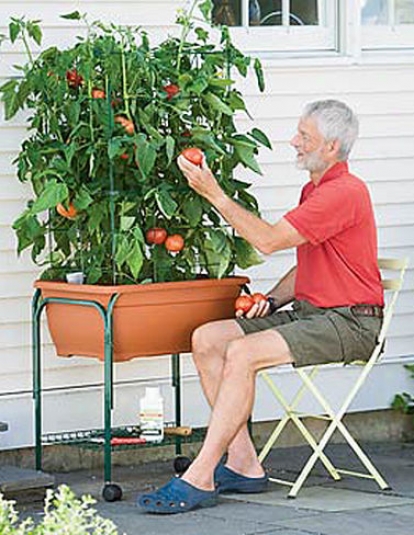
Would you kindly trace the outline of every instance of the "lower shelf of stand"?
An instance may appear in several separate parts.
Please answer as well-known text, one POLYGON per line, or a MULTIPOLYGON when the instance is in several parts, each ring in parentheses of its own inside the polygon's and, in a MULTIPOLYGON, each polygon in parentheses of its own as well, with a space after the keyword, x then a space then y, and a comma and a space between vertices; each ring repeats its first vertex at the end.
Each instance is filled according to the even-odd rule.
MULTIPOLYGON (((101 429, 90 429, 88 430, 83 430, 53 433, 47 433, 42 436, 42 445, 63 445, 74 446, 91 449, 101 449, 104 445, 105 430, 101 429)), ((204 439, 206 432, 206 428, 197 428, 192 430, 192 434, 184 436, 170 435, 165 435, 163 441, 158 443, 150 442, 135 444, 127 444, 111 445, 112 451, 117 450, 135 448, 142 448, 171 445, 175 445, 178 438, 182 444, 200 442, 204 439)), ((136 426, 132 426, 116 427, 111 429, 111 438, 139 438, 139 430, 136 426)))

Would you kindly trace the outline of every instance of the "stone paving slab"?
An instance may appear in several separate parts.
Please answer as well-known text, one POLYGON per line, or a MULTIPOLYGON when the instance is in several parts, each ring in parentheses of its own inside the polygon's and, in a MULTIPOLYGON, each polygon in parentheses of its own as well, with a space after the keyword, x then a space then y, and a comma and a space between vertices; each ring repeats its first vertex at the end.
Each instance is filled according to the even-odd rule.
POLYGON ((55 480, 53 476, 43 472, 30 469, 25 469, 13 466, 2 466, 0 469, 0 491, 6 495, 11 492, 15 492, 32 489, 48 487, 53 487, 55 480))
POLYGON ((413 535, 414 529, 412 518, 405 516, 401 516, 381 510, 367 510, 363 511, 340 513, 321 514, 307 519, 305 526, 301 519, 296 519, 288 521, 282 521, 286 528, 293 530, 297 529, 300 534, 305 533, 309 535, 358 535, 362 534, 373 535, 413 535))
POLYGON ((242 495, 233 494, 228 496, 232 499, 264 505, 280 506, 297 509, 301 509, 325 512, 331 512, 350 511, 380 508, 410 504, 414 507, 414 500, 408 497, 398 497, 382 493, 365 493, 358 491, 353 491, 341 488, 328 488, 315 486, 313 487, 303 488, 295 499, 290 499, 286 498, 286 490, 276 490, 260 494, 242 495))
MULTIPOLYGON (((283 533, 287 535, 288 531, 284 526, 273 526, 264 521, 253 519, 240 518, 227 508, 226 503, 220 503, 215 507, 195 511, 180 515, 150 515, 142 512, 132 504, 119 503, 113 506, 98 504, 97 509, 101 514, 113 520, 119 529, 120 535, 123 531, 128 535, 135 535, 141 533, 148 535, 172 534, 189 535, 210 535, 214 533, 222 535, 243 535, 283 533)), ((298 530, 293 530, 292 533, 298 534, 298 530)))

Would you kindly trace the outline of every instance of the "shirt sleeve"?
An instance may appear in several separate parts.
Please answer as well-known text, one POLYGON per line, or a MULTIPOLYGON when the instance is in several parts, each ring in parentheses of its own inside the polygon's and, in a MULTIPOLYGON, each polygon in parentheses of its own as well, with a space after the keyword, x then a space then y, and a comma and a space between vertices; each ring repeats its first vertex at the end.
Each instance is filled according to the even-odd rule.
POLYGON ((358 220, 359 207, 361 200, 361 191, 352 185, 345 186, 343 183, 339 185, 335 181, 316 188, 299 206, 285 214, 285 219, 294 226, 296 230, 310 242, 315 245, 323 242, 330 238, 355 225, 358 220))

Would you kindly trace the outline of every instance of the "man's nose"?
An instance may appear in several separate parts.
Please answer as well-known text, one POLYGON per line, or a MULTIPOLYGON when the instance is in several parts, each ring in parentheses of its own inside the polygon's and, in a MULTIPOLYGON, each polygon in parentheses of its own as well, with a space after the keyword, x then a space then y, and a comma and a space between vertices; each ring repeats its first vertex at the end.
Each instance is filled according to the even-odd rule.
POLYGON ((290 143, 290 145, 294 147, 297 147, 299 144, 299 138, 298 134, 296 134, 291 138, 290 143))

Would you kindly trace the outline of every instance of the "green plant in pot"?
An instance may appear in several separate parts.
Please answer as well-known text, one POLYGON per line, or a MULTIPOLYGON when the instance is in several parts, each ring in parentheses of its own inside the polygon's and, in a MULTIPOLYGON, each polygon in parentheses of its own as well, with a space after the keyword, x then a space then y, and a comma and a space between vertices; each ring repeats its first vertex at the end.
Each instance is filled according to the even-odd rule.
MULTIPOLYGON (((17 160, 18 180, 31 183, 34 197, 14 224, 19 252, 31 247, 33 260, 43 266, 42 279, 62 280, 69 269, 83 271, 87 283, 119 284, 189 280, 201 274, 218 279, 232 273, 236 266, 246 268, 260 261, 246 241, 230 233, 214 209, 190 189, 176 164, 176 157, 185 149, 196 147, 203 151, 209 164, 227 193, 250 210, 258 211, 257 201, 248 191, 250 184, 234 178, 234 169, 241 164, 260 174, 256 158, 259 145, 271 146, 265 134, 255 127, 248 133, 238 133, 234 119, 236 113, 247 111, 232 74, 246 76, 251 59, 233 47, 227 27, 221 28, 220 43, 213 45, 205 25, 195 26, 194 11, 198 5, 209 18, 212 3, 195 1, 188 12, 179 14, 181 38, 170 38, 153 47, 144 31, 95 22, 91 24, 77 12, 63 17, 84 20, 88 25, 87 35, 72 47, 61 50, 51 46, 34 58, 29 47, 32 38, 40 45, 42 36, 38 22, 15 19, 10 22, 10 40, 24 42, 29 61, 20 68, 20 76, 9 80, 0 89, 5 106, 6 119, 10 119, 21 109, 28 109, 29 136, 23 143, 17 160), (154 241, 152 229, 161 229, 154 241)), ((260 64, 258 60, 253 63, 262 89, 263 79, 260 64)))
POLYGON ((233 234, 212 206, 191 190, 176 164, 176 157, 184 150, 189 158, 198 157, 201 150, 226 193, 249 210, 258 212, 258 202, 249 191, 250 183, 234 178, 235 169, 240 165, 261 174, 256 158, 260 146, 272 148, 267 137, 258 127, 242 133, 236 128, 235 115, 248 111, 235 81, 253 66, 261 91, 264 85, 260 62, 245 55, 234 46, 227 27, 214 29, 205 22, 211 19, 212 2, 195 0, 186 12, 179 12, 180 36, 168 38, 159 44, 151 45, 149 36, 142 30, 88 21, 87 17, 76 12, 62 17, 80 21, 87 25, 86 36, 78 39, 74 46, 61 50, 53 46, 34 56, 30 48, 32 40, 41 46, 42 34, 38 21, 12 19, 9 26, 10 40, 22 42, 27 52, 28 62, 19 67, 19 76, 6 82, 0 89, 7 119, 11 119, 21 110, 27 110, 29 135, 23 142, 16 162, 19 181, 31 183, 34 196, 14 223, 19 253, 30 247, 33 260, 43 268, 42 281, 64 281, 68 271, 83 272, 85 285, 114 286, 225 279, 238 267, 244 269, 261 262, 256 252, 245 240, 233 234))

